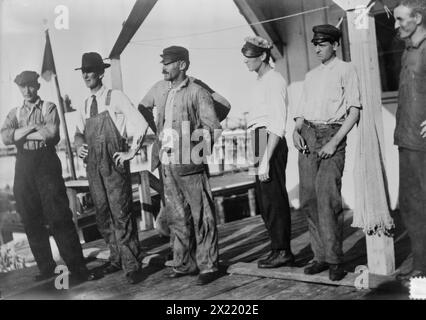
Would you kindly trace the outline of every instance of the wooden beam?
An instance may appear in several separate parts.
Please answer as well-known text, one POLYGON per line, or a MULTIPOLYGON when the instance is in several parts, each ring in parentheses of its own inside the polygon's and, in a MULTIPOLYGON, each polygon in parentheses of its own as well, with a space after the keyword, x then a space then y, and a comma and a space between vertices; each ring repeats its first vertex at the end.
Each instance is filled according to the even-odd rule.
POLYGON ((116 57, 111 59, 111 85, 112 89, 114 89, 122 91, 123 89, 122 73, 121 68, 120 58, 116 57))
POLYGON ((121 31, 119 36, 116 41, 109 56, 110 58, 114 58, 119 57, 126 47, 143 22, 151 11, 155 4, 156 4, 157 0, 137 0, 134 6, 127 19, 124 23, 121 31))
MULTIPOLYGON (((361 180, 361 184, 365 182, 363 190, 355 189, 357 202, 354 207, 371 212, 376 212, 380 210, 387 210, 387 195, 386 184, 384 180, 385 170, 382 159, 383 155, 384 141, 382 109, 380 80, 375 23, 374 18, 367 13, 363 14, 361 8, 366 8, 371 0, 332 0, 347 11, 348 29, 351 61, 356 67, 360 78, 362 102, 363 108, 359 133, 364 141, 361 146, 363 154, 371 154, 371 159, 367 159, 369 163, 359 162, 361 175, 354 178, 361 180), (370 201, 369 197, 374 197, 376 201, 370 201), (374 179, 370 176, 374 174, 374 179)), ((372 236, 366 235, 368 266, 370 273, 385 275, 393 274, 395 267, 394 246, 392 237, 376 235, 372 236)))
MULTIPOLYGON (((281 38, 278 33, 274 29, 272 23, 267 23, 263 24, 250 25, 255 34, 260 36, 266 39, 274 45, 271 51, 272 58, 276 61, 282 59, 283 59, 283 42, 281 38)), ((248 0, 234 0, 234 2, 238 8, 241 14, 242 14, 249 24, 255 23, 261 21, 266 20, 264 15, 259 8, 258 3, 256 4, 255 3, 251 4, 248 0)))

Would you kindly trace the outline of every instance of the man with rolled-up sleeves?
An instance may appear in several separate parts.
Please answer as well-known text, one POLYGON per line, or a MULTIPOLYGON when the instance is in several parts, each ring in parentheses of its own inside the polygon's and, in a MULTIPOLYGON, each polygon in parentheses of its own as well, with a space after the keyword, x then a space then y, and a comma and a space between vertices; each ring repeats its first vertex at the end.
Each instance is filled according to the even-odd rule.
POLYGON ((55 147, 60 140, 59 130, 60 122, 56 106, 52 102, 44 101, 37 95, 40 87, 38 80, 39 75, 33 71, 24 71, 14 78, 24 98, 22 106, 12 109, 9 113, 1 129, 2 141, 7 145, 15 145, 17 149, 14 184, 14 193, 17 209, 22 219, 32 253, 41 273, 35 277, 36 281, 47 279, 55 275, 56 264, 52 255, 49 239, 49 230, 57 244, 60 254, 71 273, 71 281, 80 281, 93 280, 97 278, 87 270, 78 236, 73 221, 62 173, 62 168, 55 147))

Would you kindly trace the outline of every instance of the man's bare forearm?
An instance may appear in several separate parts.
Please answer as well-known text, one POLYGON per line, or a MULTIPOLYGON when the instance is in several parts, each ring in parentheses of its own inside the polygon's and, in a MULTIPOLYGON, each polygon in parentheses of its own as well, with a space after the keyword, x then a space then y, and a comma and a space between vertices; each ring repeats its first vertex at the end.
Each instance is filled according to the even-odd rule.
POLYGON ((360 118, 360 109, 354 107, 350 108, 350 109, 348 117, 346 118, 341 127, 333 137, 331 140, 332 141, 337 145, 343 140, 360 118))
POLYGON ((15 130, 14 135, 14 140, 17 142, 22 140, 23 139, 27 138, 28 135, 35 131, 35 127, 34 125, 30 125, 30 126, 20 128, 15 130))

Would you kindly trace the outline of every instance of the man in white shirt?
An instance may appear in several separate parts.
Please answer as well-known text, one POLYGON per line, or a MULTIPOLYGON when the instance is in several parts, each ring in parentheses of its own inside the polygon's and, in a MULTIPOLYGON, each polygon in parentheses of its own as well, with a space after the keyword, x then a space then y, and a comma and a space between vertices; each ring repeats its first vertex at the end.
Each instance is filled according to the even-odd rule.
POLYGON ((260 162, 257 168, 256 177, 256 192, 263 219, 271 240, 271 252, 267 258, 258 261, 258 268, 276 268, 282 266, 290 266, 294 264, 294 257, 291 251, 290 243, 291 237, 291 215, 286 187, 285 171, 287 162, 288 149, 285 137, 285 130, 287 118, 287 105, 286 82, 282 75, 273 69, 269 63, 271 45, 263 38, 257 36, 245 38, 245 43, 241 51, 245 57, 244 61, 250 71, 256 72, 258 76, 251 100, 253 107, 250 111, 248 121, 248 126, 252 131, 253 150, 260 158, 260 162))
POLYGON ((360 117, 361 106, 359 85, 356 71, 354 65, 342 61, 335 56, 341 34, 340 30, 331 25, 320 25, 313 28, 314 36, 312 40, 317 56, 322 64, 308 72, 305 79, 300 106, 294 117, 296 122, 293 138, 294 145, 300 152, 299 156, 300 198, 301 209, 307 217, 311 239, 311 246, 314 253, 314 262, 305 268, 305 274, 316 274, 329 269, 329 278, 334 281, 341 280, 346 274, 341 264, 343 256, 342 245, 342 209, 341 187, 345 158, 346 136, 360 117))
POLYGON ((145 120, 122 91, 107 89, 102 82, 105 68, 111 65, 103 63, 100 54, 93 52, 83 54, 81 67, 83 79, 91 94, 86 100, 80 111, 75 138, 75 143, 78 156, 87 163, 87 175, 91 194, 95 207, 98 228, 110 249, 110 261, 104 269, 104 275, 124 269, 128 282, 132 284, 138 282, 140 266, 140 250, 136 224, 131 212, 132 200, 131 179, 129 162, 139 150, 148 125, 145 120), (133 135, 133 144, 128 152, 126 140, 127 134, 133 135))

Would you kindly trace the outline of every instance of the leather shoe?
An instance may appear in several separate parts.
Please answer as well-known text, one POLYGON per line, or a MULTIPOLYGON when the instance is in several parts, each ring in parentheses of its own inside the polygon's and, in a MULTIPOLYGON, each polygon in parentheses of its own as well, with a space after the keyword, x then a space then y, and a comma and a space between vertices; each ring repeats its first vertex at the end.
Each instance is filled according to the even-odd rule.
POLYGON ((346 276, 347 273, 340 264, 330 264, 329 267, 329 279, 333 281, 338 281, 342 279, 346 276))
POLYGON ((37 281, 35 282, 46 280, 51 278, 55 276, 57 276, 56 275, 53 270, 52 271, 40 273, 35 276, 34 277, 34 281, 37 281))
POLYGON ((322 262, 314 261, 312 264, 304 268, 304 274, 311 275, 317 274, 322 272, 328 269, 329 267, 329 266, 326 262, 322 262))
POLYGON ((419 270, 411 270, 410 272, 406 273, 401 273, 396 276, 396 280, 401 281, 409 281, 411 278, 416 277, 422 277, 426 276, 426 274, 423 272, 419 270))
POLYGON ((258 266, 267 262, 273 258, 275 258, 277 256, 278 252, 277 250, 272 250, 267 257, 258 261, 258 266))
POLYGON ((83 272, 71 272, 69 280, 71 285, 74 285, 88 281, 92 281, 100 279, 100 275, 93 272, 87 271, 83 272))
POLYGON ((123 269, 122 268, 112 264, 109 265, 102 270, 102 273, 105 275, 111 274, 119 271, 123 269))
POLYGON ((213 272, 202 273, 199 275, 196 284, 199 285, 205 285, 213 281, 219 277, 219 272, 217 271, 211 271, 213 272))
POLYGON ((186 276, 190 276, 197 275, 198 273, 197 271, 187 272, 178 272, 174 270, 166 276, 171 279, 173 279, 182 277, 186 276))
POLYGON ((277 251, 276 255, 271 257, 270 259, 262 263, 258 262, 258 268, 276 268, 284 266, 294 266, 295 259, 293 254, 290 252, 284 250, 280 250, 278 251, 277 251))
POLYGON ((142 274, 141 270, 135 270, 137 271, 132 271, 126 274, 126 278, 128 283, 131 284, 136 284, 140 282, 142 278, 142 274))

